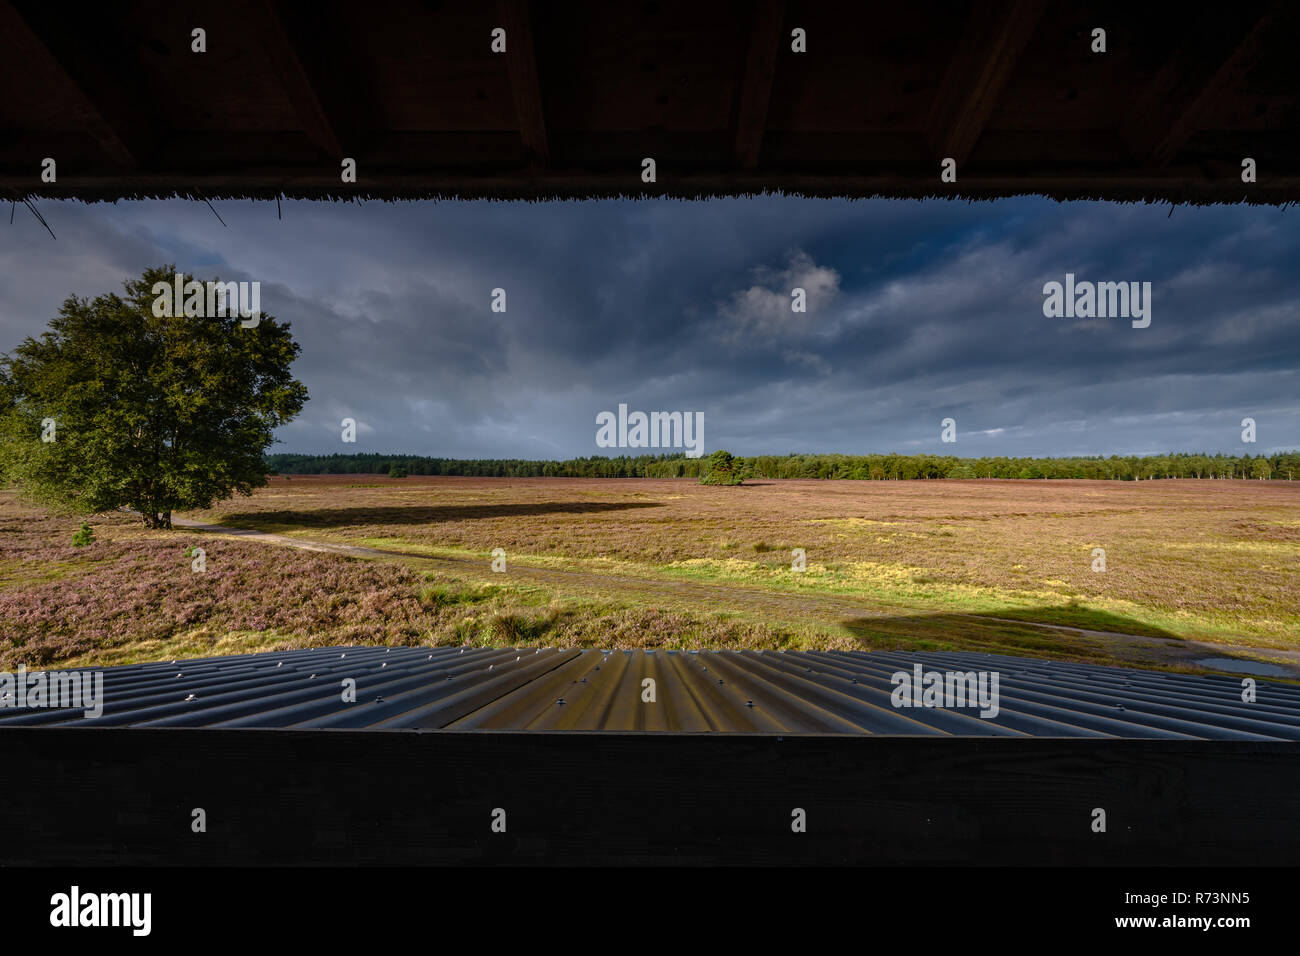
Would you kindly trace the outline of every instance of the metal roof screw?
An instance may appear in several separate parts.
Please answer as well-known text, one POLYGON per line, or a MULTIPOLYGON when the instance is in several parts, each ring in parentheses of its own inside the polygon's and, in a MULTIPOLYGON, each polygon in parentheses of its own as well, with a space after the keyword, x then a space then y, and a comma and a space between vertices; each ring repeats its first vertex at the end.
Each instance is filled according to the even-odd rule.
POLYGON ((183 673, 179 672, 178 672, 176 676, 177 678, 181 678, 183 677, 183 673))
POLYGON ((377 695, 374 702, 377 703, 382 702, 384 699, 382 695, 377 695))
POLYGON ((195 694, 192 693, 185 698, 186 702, 192 701, 197 699, 195 694))
POLYGON ((1124 706, 1121 704, 1117 704, 1116 706, 1118 710, 1123 711, 1125 710, 1124 706))
POLYGON ((718 679, 717 683, 720 685, 721 685, 724 683, 722 679, 718 679))
POLYGON ((557 699, 557 705, 564 705, 566 702, 564 698, 561 697, 557 699))
POLYGON ((747 700, 745 705, 749 708, 753 708, 755 706, 753 701, 751 700, 747 700))
POLYGON ((283 665, 283 661, 279 661, 281 662, 277 662, 277 668, 282 667, 283 665))

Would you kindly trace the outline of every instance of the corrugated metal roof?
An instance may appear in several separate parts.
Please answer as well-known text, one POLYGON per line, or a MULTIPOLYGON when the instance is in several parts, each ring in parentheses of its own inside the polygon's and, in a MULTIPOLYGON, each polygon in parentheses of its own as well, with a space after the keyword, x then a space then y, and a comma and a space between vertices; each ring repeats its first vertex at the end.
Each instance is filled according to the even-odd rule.
POLYGON ((971 653, 680 651, 507 648, 333 647, 103 668, 104 707, 101 717, 86 719, 80 710, 0 707, 0 728, 22 726, 401 729, 780 733, 1300 740, 1300 687, 1257 680, 1255 701, 1244 703, 1242 678, 1184 675, 971 653), (976 672, 997 677, 997 712, 939 699, 945 706, 897 706, 891 697, 898 672, 914 675, 976 672), (355 703, 343 701, 343 680, 356 681, 355 703))

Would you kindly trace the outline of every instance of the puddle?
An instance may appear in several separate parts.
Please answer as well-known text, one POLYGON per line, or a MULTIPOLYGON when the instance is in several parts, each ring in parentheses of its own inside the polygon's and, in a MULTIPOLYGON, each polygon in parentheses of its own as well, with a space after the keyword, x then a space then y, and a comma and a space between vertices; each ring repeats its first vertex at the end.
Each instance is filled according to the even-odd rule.
POLYGON ((1277 665, 1259 662, 1227 658, 1205 658, 1194 661, 1199 665, 1225 671, 1270 677, 1289 677, 1294 676, 1292 672, 1277 665))

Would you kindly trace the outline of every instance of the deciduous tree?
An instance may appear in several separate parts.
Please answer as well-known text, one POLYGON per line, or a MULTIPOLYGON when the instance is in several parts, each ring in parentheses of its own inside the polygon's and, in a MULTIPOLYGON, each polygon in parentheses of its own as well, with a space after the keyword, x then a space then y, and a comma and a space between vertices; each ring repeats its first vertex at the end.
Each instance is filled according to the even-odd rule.
POLYGON ((300 350, 286 324, 264 314, 253 325, 238 316, 157 316, 153 286, 173 281, 174 267, 163 265, 124 282, 124 295, 106 293, 91 299, 70 296, 40 338, 29 338, 0 360, 0 475, 34 500, 87 514, 127 507, 137 510, 150 528, 170 528, 172 511, 205 508, 236 493, 247 494, 266 482, 265 452, 273 440, 273 430, 297 415, 307 398, 306 388, 292 377, 290 367, 300 350))

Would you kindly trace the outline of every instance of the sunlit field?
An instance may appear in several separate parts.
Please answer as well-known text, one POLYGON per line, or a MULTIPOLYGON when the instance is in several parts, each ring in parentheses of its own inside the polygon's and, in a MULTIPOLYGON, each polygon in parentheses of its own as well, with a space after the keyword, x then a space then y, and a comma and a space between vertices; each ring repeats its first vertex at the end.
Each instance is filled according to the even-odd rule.
POLYGON ((4 662, 119 661, 331 643, 528 644, 567 646, 968 649, 1103 662, 1188 668, 1190 657, 1167 652, 1180 641, 1230 646, 1243 658, 1270 659, 1270 651, 1300 650, 1300 483, 1281 481, 757 481, 737 487, 707 487, 688 480, 582 479, 387 478, 354 476, 272 478, 266 489, 184 518, 315 542, 357 546, 351 554, 300 551, 279 543, 191 529, 149 533, 127 514, 90 519, 97 541, 81 548, 71 543, 80 520, 47 516, 5 493, 0 500, 0 622, 4 662), (188 549, 198 544, 207 552, 207 571, 193 572, 188 549), (503 549, 505 571, 492 571, 493 549, 503 549))

